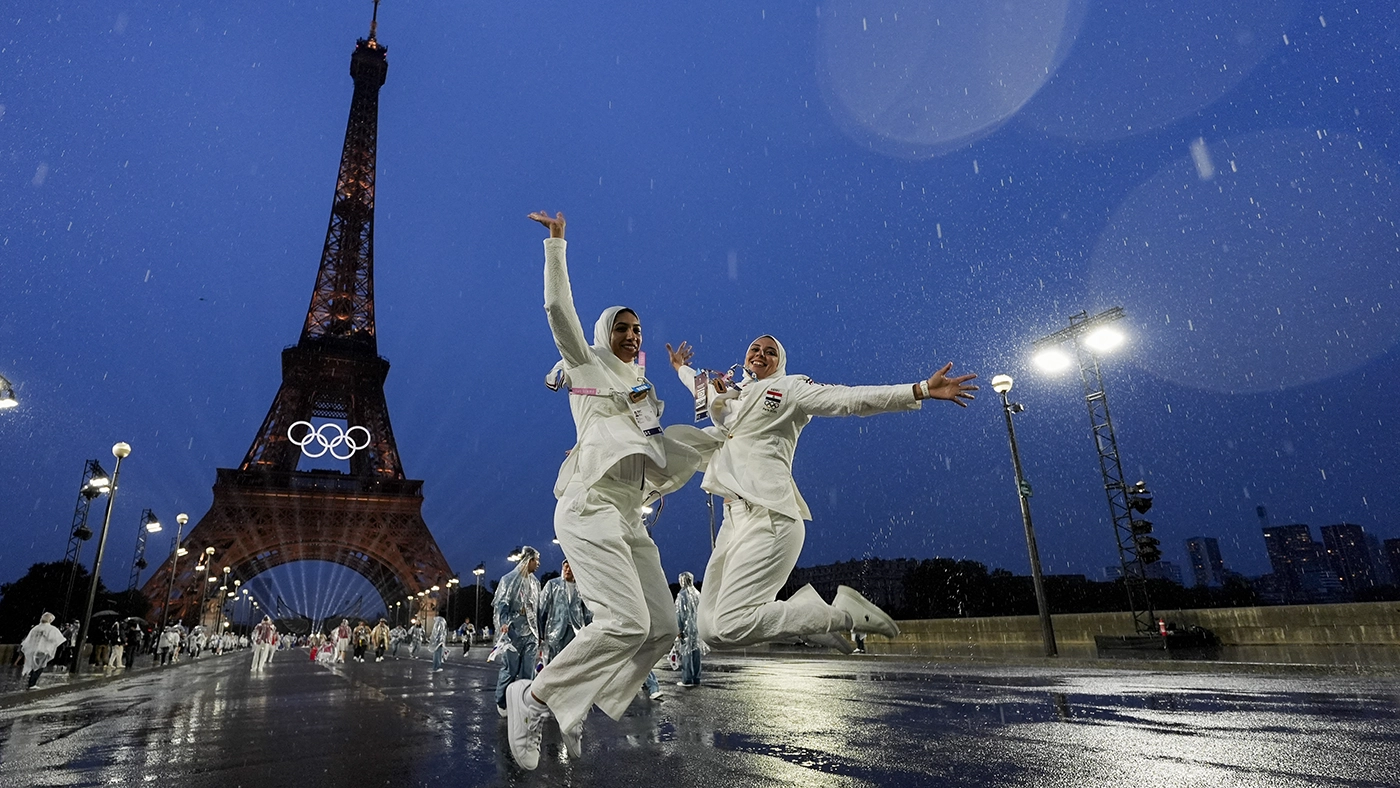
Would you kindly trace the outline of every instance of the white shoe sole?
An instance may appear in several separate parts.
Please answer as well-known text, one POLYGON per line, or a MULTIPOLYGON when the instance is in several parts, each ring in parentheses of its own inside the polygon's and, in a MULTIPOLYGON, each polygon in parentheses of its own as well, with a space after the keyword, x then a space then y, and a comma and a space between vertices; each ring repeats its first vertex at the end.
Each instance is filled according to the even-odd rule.
POLYGON ((899 628, 891 617, 852 588, 843 585, 838 587, 836 598, 833 602, 833 606, 851 615, 853 622, 853 629, 858 632, 879 634, 891 638, 899 636, 899 628))

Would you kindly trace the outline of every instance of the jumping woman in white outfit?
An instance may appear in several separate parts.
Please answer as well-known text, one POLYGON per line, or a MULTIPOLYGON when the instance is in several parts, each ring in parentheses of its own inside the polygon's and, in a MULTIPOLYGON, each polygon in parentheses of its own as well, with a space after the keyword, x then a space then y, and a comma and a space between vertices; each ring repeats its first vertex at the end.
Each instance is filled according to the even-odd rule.
MULTIPOLYGON (((786 352, 776 338, 764 334, 750 344, 745 360, 746 382, 739 391, 717 380, 709 412, 723 442, 708 461, 702 488, 725 498, 723 526, 705 572, 699 615, 699 634, 714 649, 738 648, 769 641, 799 637, 849 653, 853 647, 839 633, 853 630, 895 636, 899 630, 891 618, 851 588, 840 586, 833 604, 827 604, 810 584, 783 602, 775 598, 796 565, 805 537, 804 521, 812 517, 791 475, 797 437, 814 416, 861 416, 920 409, 922 400, 931 398, 953 402, 962 407, 974 397, 973 374, 949 378, 951 362, 925 380, 913 384, 853 387, 815 384, 806 376, 786 374, 786 352)), ((676 351, 666 347, 682 381, 690 388, 696 375, 687 365, 693 353, 684 341, 676 351)))
POLYGON ((537 768, 544 711, 554 714, 570 757, 580 756, 583 721, 593 704, 619 720, 652 666, 668 651, 678 631, 673 603, 657 548, 640 521, 646 496, 680 487, 698 468, 700 454, 663 436, 659 423, 662 407, 640 361, 642 330, 637 313, 622 306, 606 309, 595 326, 592 346, 586 340, 573 302, 566 263, 563 214, 536 212, 528 217, 551 230, 545 245, 545 305, 548 321, 562 360, 546 380, 552 388, 567 387, 578 439, 561 469, 556 487, 555 533, 573 571, 579 593, 595 618, 532 681, 513 682, 506 691, 510 747, 517 762, 526 769, 537 768))

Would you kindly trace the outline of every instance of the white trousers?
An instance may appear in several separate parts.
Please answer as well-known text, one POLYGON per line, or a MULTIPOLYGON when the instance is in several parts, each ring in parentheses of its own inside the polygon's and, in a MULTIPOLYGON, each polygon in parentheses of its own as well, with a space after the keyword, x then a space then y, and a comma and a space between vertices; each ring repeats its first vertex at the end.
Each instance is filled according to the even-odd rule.
POLYGON ((810 634, 843 631, 850 628, 849 615, 825 603, 810 586, 787 601, 775 601, 796 565, 805 539, 805 523, 758 505, 738 500, 725 503, 723 524, 705 572, 698 616, 699 636, 713 649, 731 649, 810 634))
POLYGON ((595 618, 535 677, 530 691, 548 706, 564 731, 581 722, 595 703, 614 720, 620 719, 652 667, 669 649, 678 631, 674 605, 656 546, 641 523, 642 492, 638 487, 605 478, 590 487, 570 484, 555 508, 555 531, 575 577, 578 591, 595 618))
POLYGON ((254 644, 252 648, 253 652, 252 665, 251 669, 256 670, 261 669, 271 658, 271 652, 274 647, 270 644, 254 644))

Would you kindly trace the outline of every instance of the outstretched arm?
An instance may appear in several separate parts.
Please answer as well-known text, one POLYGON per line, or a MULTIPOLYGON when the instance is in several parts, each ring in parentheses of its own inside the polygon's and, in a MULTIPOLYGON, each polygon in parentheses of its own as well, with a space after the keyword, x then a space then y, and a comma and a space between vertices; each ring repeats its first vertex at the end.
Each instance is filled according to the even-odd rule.
POLYGON ((978 375, 970 374, 950 378, 946 375, 952 370, 953 364, 949 362, 931 376, 928 380, 915 386, 919 389, 915 394, 916 398, 931 398, 954 402, 961 407, 967 407, 967 402, 975 399, 973 392, 979 390, 979 386, 968 384, 978 375))
POLYGON ((545 308, 549 325, 559 351, 567 365, 573 367, 581 366, 589 361, 591 357, 589 346, 573 302, 566 261, 565 218, 561 211, 551 218, 547 212, 540 211, 529 214, 528 218, 549 228, 550 236, 545 242, 545 265, 544 280, 545 308))

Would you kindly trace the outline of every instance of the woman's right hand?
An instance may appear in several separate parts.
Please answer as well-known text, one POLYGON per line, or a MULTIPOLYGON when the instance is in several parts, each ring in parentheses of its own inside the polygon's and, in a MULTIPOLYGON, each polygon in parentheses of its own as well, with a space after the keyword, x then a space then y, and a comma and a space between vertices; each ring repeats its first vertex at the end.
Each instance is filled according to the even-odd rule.
POLYGON ((678 349, 673 349, 669 342, 665 346, 669 356, 671 364, 675 370, 679 371, 681 367, 687 365, 695 353, 686 341, 682 341, 678 349))
POLYGON ((537 211, 529 214, 528 218, 541 224, 549 228, 551 238, 558 238, 563 239, 565 236, 565 218, 562 212, 557 212, 554 217, 550 217, 547 211, 537 211))

